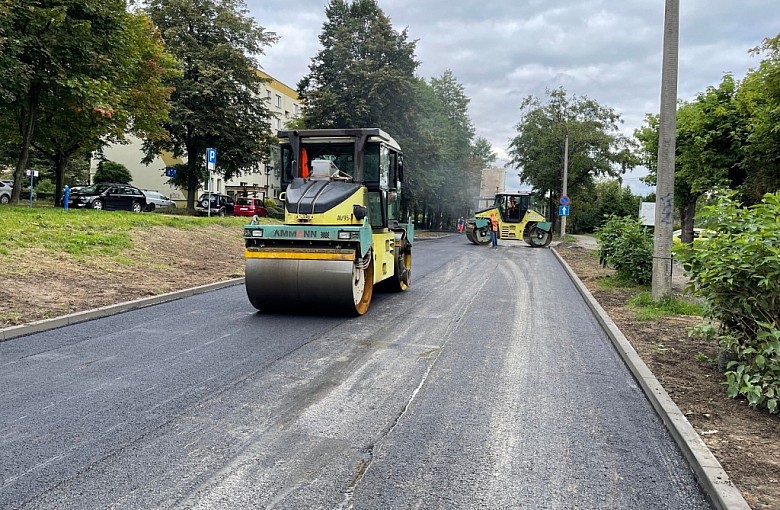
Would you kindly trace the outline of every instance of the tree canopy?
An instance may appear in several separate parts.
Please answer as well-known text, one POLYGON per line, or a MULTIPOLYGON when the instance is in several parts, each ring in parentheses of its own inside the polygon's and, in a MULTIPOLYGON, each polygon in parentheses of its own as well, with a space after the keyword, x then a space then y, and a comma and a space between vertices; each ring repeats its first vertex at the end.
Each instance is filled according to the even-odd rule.
POLYGON ((413 105, 412 100, 415 83, 414 74, 419 62, 415 60, 415 41, 409 41, 406 30, 399 32, 393 29, 390 19, 383 12, 375 0, 331 0, 325 10, 326 18, 319 39, 321 47, 309 65, 309 73, 298 83, 298 92, 303 105, 304 125, 314 128, 380 127, 395 137, 407 134, 413 105))
MULTIPOLYGON (((57 197, 62 186, 63 172, 68 159, 82 149, 96 147, 101 137, 114 133, 118 137, 135 128, 142 135, 155 133, 154 126, 166 115, 168 89, 161 85, 159 78, 170 71, 172 61, 167 56, 149 21, 144 15, 127 11, 126 0, 53 0, 45 1, 5 0, 0 6, 4 13, 0 27, 3 34, 3 56, 0 60, 0 76, 10 76, 0 92, 6 100, 2 112, 2 130, 20 146, 13 179, 18 184, 27 166, 30 148, 34 144, 55 162, 57 178, 57 197)), ((18 200, 19 186, 15 186, 14 200, 18 200)))
POLYGON ((268 162, 270 145, 275 139, 270 128, 270 121, 274 116, 264 98, 263 79, 257 71, 260 67, 257 58, 278 37, 260 26, 249 15, 242 0, 149 0, 146 9, 162 36, 168 49, 181 63, 182 75, 166 82, 173 88, 170 117, 164 125, 169 135, 168 140, 148 140, 144 145, 147 163, 163 150, 170 150, 175 156, 186 158, 187 164, 181 167, 172 182, 188 191, 187 207, 193 208, 196 193, 207 174, 203 159, 207 148, 216 148, 218 153, 216 172, 227 180, 244 173, 257 171, 260 164, 268 162))
POLYGON ((632 151, 633 142, 620 131, 621 116, 611 108, 603 106, 594 100, 574 95, 570 98, 563 88, 548 90, 546 101, 530 95, 521 102, 521 120, 516 126, 517 135, 511 140, 509 147, 510 163, 520 170, 519 175, 522 181, 528 183, 538 192, 542 194, 548 191, 555 196, 561 195, 565 140, 568 136, 569 155, 568 160, 568 194, 574 197, 592 186, 594 178, 598 176, 617 176, 634 167, 637 161, 632 151))

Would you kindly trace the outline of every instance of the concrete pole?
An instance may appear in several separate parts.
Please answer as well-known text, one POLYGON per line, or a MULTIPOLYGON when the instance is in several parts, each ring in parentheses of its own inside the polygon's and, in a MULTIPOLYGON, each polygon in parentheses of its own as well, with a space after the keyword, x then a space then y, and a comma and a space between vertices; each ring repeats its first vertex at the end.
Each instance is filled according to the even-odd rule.
MULTIPOLYGON (((565 136, 564 153, 563 175, 562 188, 562 196, 567 196, 567 188, 568 156, 568 141, 569 143, 568 135, 565 136)), ((565 238, 566 232, 566 224, 567 216, 563 215, 561 217, 561 239, 565 238)))
POLYGON ((676 124, 679 29, 679 0, 666 0, 665 10, 660 119, 659 132, 659 147, 657 177, 652 280, 652 295, 655 302, 671 294, 672 259, 671 252, 673 220, 676 124))

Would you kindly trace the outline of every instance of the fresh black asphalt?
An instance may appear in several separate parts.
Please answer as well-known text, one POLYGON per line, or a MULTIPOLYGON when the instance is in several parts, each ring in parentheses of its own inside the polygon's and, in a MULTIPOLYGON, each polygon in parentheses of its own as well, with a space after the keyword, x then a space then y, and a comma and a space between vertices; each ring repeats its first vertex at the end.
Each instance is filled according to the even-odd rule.
POLYGON ((0 343, 0 508, 357 508, 700 509, 709 507, 687 464, 604 333, 551 252, 504 241, 498 250, 470 245, 462 235, 415 244, 412 287, 404 294, 377 294, 367 315, 353 320, 298 311, 287 316, 256 313, 238 286, 0 343))

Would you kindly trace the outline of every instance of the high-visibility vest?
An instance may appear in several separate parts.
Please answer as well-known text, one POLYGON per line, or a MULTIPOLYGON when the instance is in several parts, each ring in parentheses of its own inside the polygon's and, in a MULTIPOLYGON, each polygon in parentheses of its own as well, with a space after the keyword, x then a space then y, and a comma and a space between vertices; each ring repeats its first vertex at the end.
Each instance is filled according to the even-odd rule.
POLYGON ((494 217, 491 217, 492 230, 496 232, 498 232, 499 228, 499 223, 497 219, 493 216, 494 217))

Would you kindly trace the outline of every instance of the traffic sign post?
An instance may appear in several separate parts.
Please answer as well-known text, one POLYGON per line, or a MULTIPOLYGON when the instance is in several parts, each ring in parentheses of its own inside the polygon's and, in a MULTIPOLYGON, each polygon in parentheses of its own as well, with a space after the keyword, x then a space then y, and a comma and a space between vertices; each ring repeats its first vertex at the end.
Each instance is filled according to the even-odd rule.
POLYGON ((211 174, 214 169, 215 171, 217 155, 217 150, 214 148, 207 148, 206 153, 206 157, 208 173, 208 203, 207 214, 210 218, 211 208, 211 198, 212 178, 211 174))
POLYGON ((26 175, 30 177, 30 203, 29 207, 33 206, 34 183, 34 178, 39 176, 39 171, 33 170, 28 170, 30 169, 26 170, 26 175))
POLYGON ((559 216, 564 217, 569 215, 570 211, 570 206, 565 205, 561 205, 558 212, 559 216))

